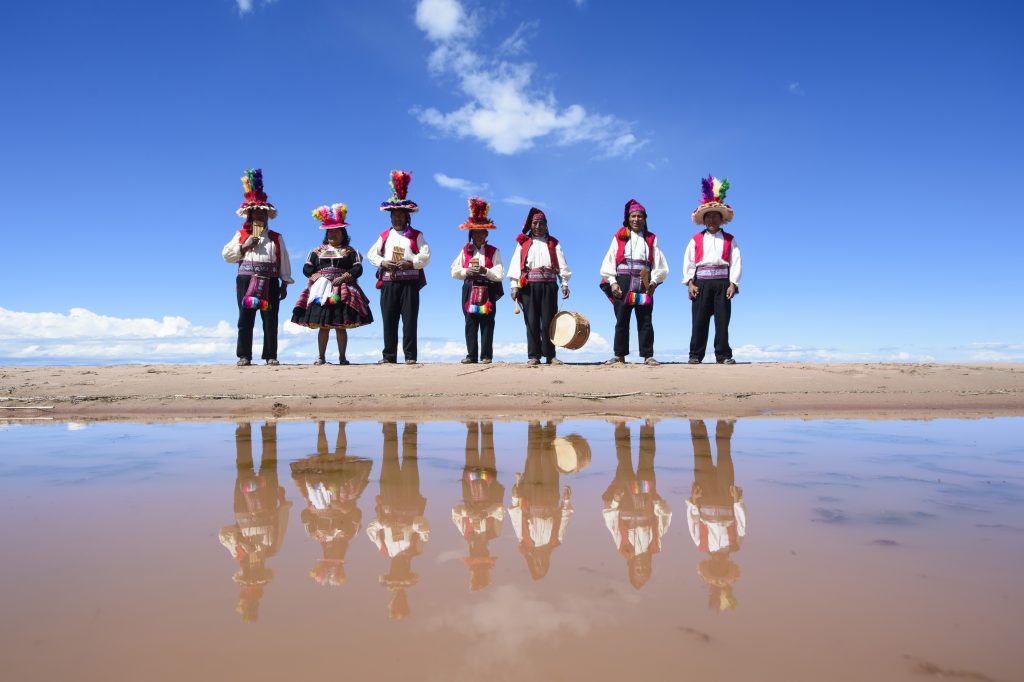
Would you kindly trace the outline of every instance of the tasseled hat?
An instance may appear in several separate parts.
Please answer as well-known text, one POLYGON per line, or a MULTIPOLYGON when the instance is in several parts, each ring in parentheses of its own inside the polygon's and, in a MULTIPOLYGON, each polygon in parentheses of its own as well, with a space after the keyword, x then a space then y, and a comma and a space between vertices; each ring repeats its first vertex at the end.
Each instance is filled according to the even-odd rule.
POLYGON ((411 172, 399 170, 392 170, 390 176, 390 185, 392 190, 392 194, 390 198, 380 204, 380 211, 406 210, 412 212, 418 211, 418 205, 414 202, 407 199, 407 193, 411 178, 411 172))
POLYGON ((251 209, 266 209, 270 219, 277 217, 277 209, 270 203, 264 190, 262 169, 247 169, 242 179, 245 199, 235 213, 240 217, 246 217, 251 209))
POLYGON ((312 211, 312 215, 322 223, 320 229, 327 230, 337 228, 343 228, 349 225, 346 221, 347 213, 347 205, 343 203, 337 203, 329 206, 325 205, 320 206, 312 211))
POLYGON ((465 230, 481 229, 490 230, 496 229, 496 225, 494 225, 488 217, 490 204, 483 199, 475 196, 468 199, 468 202, 470 214, 466 222, 460 225, 460 229, 465 230))
POLYGON ((537 214, 546 219, 545 213, 540 209, 535 207, 531 207, 524 223, 522 233, 529 236, 532 232, 532 221, 537 214))
POLYGON ((729 181, 724 178, 720 180, 710 175, 701 181, 702 192, 701 203, 691 216, 694 223, 698 225, 703 225, 703 216, 710 211, 718 211, 722 216, 724 224, 730 222, 734 216, 734 211, 730 206, 724 203, 726 193, 730 187, 729 181))
POLYGON ((630 199, 625 205, 624 210, 623 227, 629 227, 629 215, 633 212, 642 212, 646 220, 647 214, 644 206, 634 199, 630 199))

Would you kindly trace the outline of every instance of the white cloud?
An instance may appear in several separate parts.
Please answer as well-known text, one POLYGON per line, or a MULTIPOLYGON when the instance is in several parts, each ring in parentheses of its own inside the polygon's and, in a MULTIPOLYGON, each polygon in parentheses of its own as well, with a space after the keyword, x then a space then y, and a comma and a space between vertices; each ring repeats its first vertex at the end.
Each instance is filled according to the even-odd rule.
POLYGON ((455 190, 468 195, 476 193, 486 188, 486 184, 481 185, 465 179, 448 176, 442 173, 434 173, 434 180, 442 187, 455 190))
MULTIPOLYGON (((479 140, 496 153, 510 155, 532 149, 538 142, 549 140, 559 146, 587 143, 598 147, 597 157, 629 157, 647 143, 634 134, 632 124, 617 117, 590 113, 580 103, 561 108, 553 93, 536 88, 532 84, 535 66, 530 63, 518 63, 482 56, 472 48, 470 39, 475 33, 474 23, 457 0, 420 0, 416 9, 417 24, 435 44, 427 65, 436 74, 452 73, 456 78, 462 94, 469 101, 453 111, 443 112, 434 107, 414 110, 421 122, 443 133, 462 138, 468 137, 479 140)), ((526 36, 535 24, 522 24, 498 49, 498 54, 513 55, 526 50, 526 36)))
POLYGON ((545 203, 517 195, 513 195, 502 200, 506 203, 531 207, 536 207, 543 208, 547 205, 545 203))
MULTIPOLYGON (((0 360, 21 364, 69 362, 77 363, 88 362, 106 363, 117 362, 181 362, 190 363, 220 361, 234 357, 236 329, 224 320, 211 327, 196 325, 183 317, 143 318, 122 318, 98 314, 83 308, 72 308, 68 313, 46 312, 21 312, 0 308, 0 360)), ((283 338, 279 343, 279 352, 287 352, 290 342, 283 338)), ((262 339, 257 335, 255 349, 259 348, 262 339)))
POLYGON ((436 41, 446 41, 458 37, 471 35, 473 31, 472 25, 462 6, 458 0, 419 0, 416 8, 415 19, 417 27, 426 32, 429 38, 436 41))
POLYGON ((253 6, 254 0, 235 0, 240 14, 244 14, 252 10, 253 6))
POLYGON ((989 362, 1009 361, 1018 362, 1024 361, 1024 344, 993 342, 981 342, 969 344, 962 349, 970 360, 976 361, 989 362))
POLYGON ((523 53, 526 49, 528 41, 536 32, 539 22, 536 21, 522 22, 513 33, 500 44, 497 50, 498 54, 512 56, 523 53))
POLYGON ((805 94, 805 93, 800 83, 795 81, 791 81, 787 86, 787 90, 791 95, 801 96, 805 94))

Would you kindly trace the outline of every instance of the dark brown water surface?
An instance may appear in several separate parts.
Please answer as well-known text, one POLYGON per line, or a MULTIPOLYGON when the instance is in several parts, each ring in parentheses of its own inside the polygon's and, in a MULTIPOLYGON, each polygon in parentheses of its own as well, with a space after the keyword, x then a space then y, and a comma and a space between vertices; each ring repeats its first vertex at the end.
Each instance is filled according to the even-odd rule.
POLYGON ((376 423, 110 424, 0 427, 0 663, 4 680, 658 680, 1024 680, 1024 585, 1024 420, 930 422, 630 421, 376 423))

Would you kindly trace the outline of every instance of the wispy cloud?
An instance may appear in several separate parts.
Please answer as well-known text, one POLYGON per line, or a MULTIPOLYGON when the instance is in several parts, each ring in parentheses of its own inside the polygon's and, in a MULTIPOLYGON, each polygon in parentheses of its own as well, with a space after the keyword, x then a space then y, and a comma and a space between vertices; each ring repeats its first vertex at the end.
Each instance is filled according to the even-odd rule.
POLYGON ((988 362, 992 361, 996 362, 1005 361, 1020 362, 1024 361, 1024 344, 1016 343, 990 342, 971 343, 961 349, 970 360, 988 362))
POLYGON ((479 184, 462 178, 452 177, 442 173, 435 173, 433 177, 439 186, 458 191, 468 196, 486 189, 487 184, 479 184))
POLYGON ((518 195, 513 195, 502 199, 503 202, 515 205, 520 205, 530 207, 537 207, 542 208, 547 207, 545 203, 518 195))
POLYGON ((787 91, 792 95, 799 96, 803 96, 805 93, 803 88, 800 83, 795 81, 790 81, 787 86, 787 91))
MULTIPOLYGON (((478 22, 468 14, 459 0, 419 0, 416 10, 416 24, 435 45, 427 64, 435 74, 453 74, 457 80, 462 94, 468 101, 453 111, 443 112, 434 107, 414 110, 420 121, 440 132, 462 138, 478 139, 495 153, 510 155, 525 151, 548 139, 558 147, 586 143, 597 148, 596 157, 629 157, 648 142, 636 136, 632 124, 614 116, 591 113, 578 103, 562 108, 553 93, 536 88, 532 83, 535 65, 528 62, 516 62, 484 55, 473 49, 473 38, 478 34, 478 22)), ((528 35, 536 24, 521 24, 496 52, 509 56, 525 52, 528 35)))
POLYGON ((512 56, 520 54, 526 51, 528 42, 536 32, 539 22, 536 21, 522 22, 513 33, 500 44, 497 51, 499 55, 512 56))

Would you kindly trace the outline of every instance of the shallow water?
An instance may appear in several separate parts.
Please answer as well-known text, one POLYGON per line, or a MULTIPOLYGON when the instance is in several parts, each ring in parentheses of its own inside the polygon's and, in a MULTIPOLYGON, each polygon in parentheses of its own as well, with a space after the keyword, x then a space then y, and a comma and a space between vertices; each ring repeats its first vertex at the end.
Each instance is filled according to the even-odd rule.
POLYGON ((0 655, 7 680, 214 679, 658 679, 683 676, 703 680, 1024 679, 1020 626, 1024 592, 1019 576, 1024 555, 1024 420, 918 422, 798 421, 521 422, 335 423, 16 425, 0 427, 0 548, 0 655))

